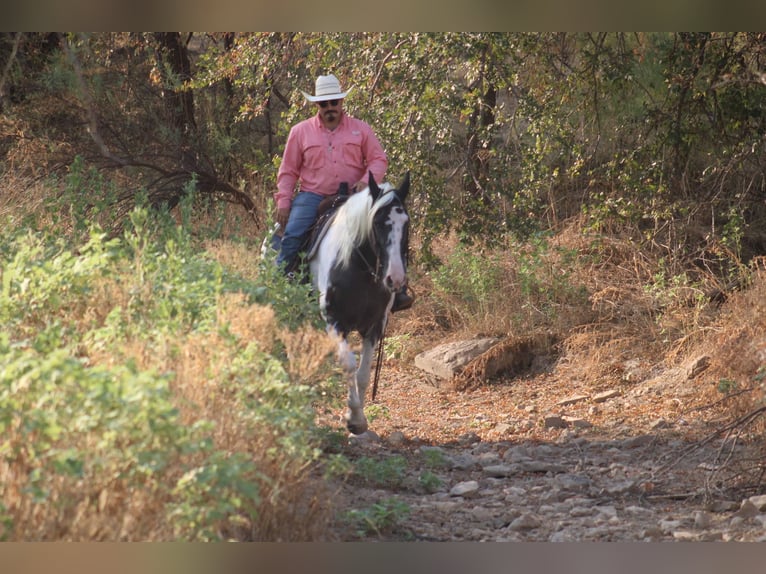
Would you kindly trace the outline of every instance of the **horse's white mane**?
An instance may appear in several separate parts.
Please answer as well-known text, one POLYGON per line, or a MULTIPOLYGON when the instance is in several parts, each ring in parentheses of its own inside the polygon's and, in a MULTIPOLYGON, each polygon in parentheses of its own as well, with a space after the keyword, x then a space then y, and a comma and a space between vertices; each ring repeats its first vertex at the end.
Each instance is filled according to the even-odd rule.
POLYGON ((338 255, 337 260, 343 268, 349 264, 353 249, 369 237, 372 231, 372 222, 377 211, 392 202, 396 195, 390 192, 395 189, 393 185, 387 182, 380 185, 380 193, 374 205, 372 203, 369 187, 350 196, 348 200, 339 208, 332 223, 333 227, 342 227, 341 233, 338 234, 338 255))

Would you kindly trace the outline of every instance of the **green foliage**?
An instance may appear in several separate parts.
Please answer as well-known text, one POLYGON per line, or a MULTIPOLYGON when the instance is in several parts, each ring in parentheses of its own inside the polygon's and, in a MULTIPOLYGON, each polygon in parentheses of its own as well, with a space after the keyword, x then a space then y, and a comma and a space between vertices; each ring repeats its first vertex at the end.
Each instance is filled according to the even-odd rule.
MULTIPOLYGON (((263 352, 258 341, 243 341, 225 335, 217 352, 227 357, 212 384, 228 397, 227 426, 235 426, 271 446, 257 457, 243 451, 215 447, 216 422, 200 417, 190 423, 181 419, 181 409, 195 409, 175 391, 176 373, 139 369, 124 349, 130 341, 150 341, 158 364, 172 364, 186 338, 219 334, 218 301, 226 293, 244 293, 251 303, 269 304, 273 299, 285 317, 296 321, 296 309, 290 309, 290 298, 307 300, 305 285, 294 289, 288 297, 277 293, 278 285, 243 280, 200 252, 191 233, 194 197, 191 192, 180 205, 180 222, 137 202, 122 236, 111 239, 94 227, 78 245, 80 233, 62 237, 5 228, 0 235, 1 268, 0 315, 5 327, 0 340, 0 452, 16 482, 0 485, 0 538, 23 537, 33 514, 61 527, 60 533, 77 527, 70 517, 92 515, 92 500, 109 500, 108 492, 138 488, 158 503, 154 519, 168 522, 177 540, 216 540, 258 519, 264 483, 274 490, 269 495, 272 506, 280 497, 279 477, 268 476, 269 468, 304 468, 319 456, 312 404, 321 399, 317 388, 293 383, 285 371, 279 347, 274 355, 263 352), (19 501, 9 504, 12 489, 24 497, 22 508, 38 508, 27 515, 18 515, 19 501), (113 364, 96 361, 88 354, 112 356, 113 364)), ((308 302, 300 303, 299 312, 318 314, 308 302)))
POLYGON ((448 466, 448 462, 443 451, 435 449, 423 449, 421 452, 424 463, 428 468, 433 469, 443 468, 448 466))
POLYGON ((346 518, 358 528, 358 535, 361 537, 372 534, 380 536, 395 531, 397 527, 410 514, 410 508, 406 503, 400 500, 392 498, 388 498, 376 503, 367 508, 361 509, 352 509, 347 513, 346 518))
POLYGON ((723 378, 718 381, 717 388, 718 392, 722 394, 727 395, 737 390, 739 386, 737 382, 734 380, 726 378, 723 378))
POLYGON ((403 357, 407 348, 411 343, 412 336, 408 333, 401 333, 395 335, 387 336, 384 340, 384 352, 387 359, 399 359, 403 357))
POLYGON ((518 281, 522 298, 522 307, 532 309, 550 319, 555 315, 561 305, 582 302, 587 296, 584 287, 576 284, 572 279, 572 273, 577 255, 576 251, 558 247, 552 248, 545 234, 532 237, 518 252, 518 281))
POLYGON ((428 493, 433 493, 437 492, 441 487, 443 483, 441 479, 437 475, 430 471, 426 470, 419 475, 418 481, 422 488, 428 493))
POLYGON ((282 324, 293 330, 309 322, 317 327, 324 326, 318 311, 317 297, 308 281, 291 281, 285 275, 273 262, 268 260, 258 262, 258 285, 256 289, 250 292, 254 302, 271 306, 282 324))
POLYGON ((528 237, 527 243, 509 242, 509 248, 482 251, 460 244, 450 252, 442 266, 431 271, 434 299, 466 325, 477 318, 491 317, 498 328, 528 327, 541 321, 546 324, 553 321, 563 306, 580 304, 587 295, 583 287, 572 280, 577 252, 559 247, 552 247, 544 234, 528 237))
POLYGON ((46 346, 45 340, 51 337, 56 339, 66 328, 57 321, 82 308, 90 295, 94 282, 108 275, 116 256, 117 241, 106 241, 103 233, 93 230, 87 243, 76 254, 61 241, 41 234, 21 233, 7 237, 0 253, 3 259, 2 290, 0 294, 0 318, 7 332, 20 339, 32 338, 39 345, 46 346))
POLYGON ((404 478, 407 465, 406 459, 400 455, 392 455, 379 460, 369 457, 362 457, 354 462, 354 474, 365 483, 380 487, 386 487, 390 488, 400 486, 404 478))
POLYGON ((178 539, 204 542, 221 541, 220 525, 227 522, 232 525, 247 524, 249 519, 257 515, 260 497, 258 484, 262 477, 249 455, 245 453, 230 454, 216 451, 203 464, 189 470, 179 479, 172 492, 174 501, 169 505, 169 518, 174 525, 178 539))
POLYGON ((499 254, 478 255, 466 246, 459 244, 448 256, 444 264, 431 272, 436 297, 441 298, 449 305, 450 298, 456 298, 461 302, 460 307, 463 313, 470 315, 485 316, 491 309, 491 304, 495 294, 502 290, 504 274, 499 254))

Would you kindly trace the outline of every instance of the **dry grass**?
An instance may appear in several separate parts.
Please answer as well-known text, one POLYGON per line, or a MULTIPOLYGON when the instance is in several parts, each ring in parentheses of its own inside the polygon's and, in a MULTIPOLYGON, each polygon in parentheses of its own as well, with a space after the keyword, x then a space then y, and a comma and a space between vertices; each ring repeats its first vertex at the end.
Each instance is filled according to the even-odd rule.
MULTIPOLYGON (((733 415, 740 417, 766 404, 766 321, 766 269, 764 269, 764 258, 754 262, 755 272, 751 286, 743 292, 735 293, 723 307, 721 317, 709 334, 699 346, 699 350, 711 356, 711 372, 717 379, 731 382, 736 389, 743 391, 749 389, 737 397, 733 404, 733 415)), ((754 434, 759 435, 766 429, 762 416, 751 429, 754 434)))
MULTIPOLYGON (((225 326, 244 346, 257 342, 259 349, 269 354, 278 343, 286 347, 289 361, 287 368, 296 384, 309 382, 327 355, 327 335, 308 328, 292 333, 279 327, 270 307, 246 304, 242 295, 232 294, 221 298, 218 307, 219 333, 192 336, 176 343, 178 351, 163 356, 162 368, 175 373, 173 387, 183 420, 189 425, 201 419, 215 422, 213 437, 216 448, 229 452, 248 452, 263 478, 259 485, 261 499, 256 516, 227 521, 222 532, 224 538, 247 541, 300 541, 323 540, 327 535, 326 528, 332 511, 324 483, 317 481, 312 467, 280 455, 281 448, 276 437, 268 428, 255 428, 232 414, 245 407, 236 402, 236 393, 231 393, 221 386, 226 368, 233 359, 219 332, 225 326), (303 348, 303 353, 295 353, 296 348, 303 348)), ((137 357, 157 356, 156 350, 136 348, 137 357)))

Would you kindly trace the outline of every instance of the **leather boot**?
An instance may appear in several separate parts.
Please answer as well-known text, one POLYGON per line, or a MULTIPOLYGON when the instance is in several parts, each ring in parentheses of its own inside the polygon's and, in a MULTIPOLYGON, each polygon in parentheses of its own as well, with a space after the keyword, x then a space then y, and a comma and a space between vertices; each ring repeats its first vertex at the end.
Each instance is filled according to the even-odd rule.
POLYGON ((414 301, 414 297, 407 293, 407 287, 406 285, 395 293, 393 305, 391 311, 392 312, 409 309, 413 305, 414 301))

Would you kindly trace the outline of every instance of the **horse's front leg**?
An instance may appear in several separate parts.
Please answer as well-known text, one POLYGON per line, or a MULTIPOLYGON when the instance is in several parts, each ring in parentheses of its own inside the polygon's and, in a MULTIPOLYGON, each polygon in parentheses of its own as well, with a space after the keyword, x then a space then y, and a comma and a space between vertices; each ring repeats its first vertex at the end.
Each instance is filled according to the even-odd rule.
POLYGON ((365 405, 366 393, 369 384, 376 341, 364 338, 362 344, 362 349, 358 367, 356 371, 354 392, 359 401, 358 420, 362 421, 359 432, 355 432, 349 424, 349 430, 355 434, 360 434, 366 431, 368 427, 368 423, 363 410, 365 405))
MULTIPOLYGON (((345 338, 335 328, 328 328, 328 332, 337 340, 338 347, 337 354, 338 360, 343 369, 348 388, 347 411, 345 417, 348 430, 355 435, 363 434, 368 429, 368 423, 364 414, 364 396, 369 378, 369 365, 366 381, 360 387, 358 376, 362 366, 357 370, 356 357, 345 338)), ((362 364, 364 363, 364 351, 362 357, 362 364)))

